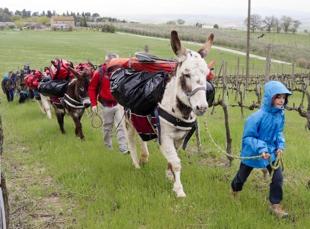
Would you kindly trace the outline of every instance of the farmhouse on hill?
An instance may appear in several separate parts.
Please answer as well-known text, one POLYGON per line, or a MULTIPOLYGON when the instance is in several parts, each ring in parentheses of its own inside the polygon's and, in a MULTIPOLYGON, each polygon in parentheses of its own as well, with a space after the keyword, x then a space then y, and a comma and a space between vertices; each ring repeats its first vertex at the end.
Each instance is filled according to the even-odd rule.
POLYGON ((74 17, 72 16, 52 16, 51 19, 51 28, 57 30, 57 29, 64 30, 69 30, 75 27, 74 17))

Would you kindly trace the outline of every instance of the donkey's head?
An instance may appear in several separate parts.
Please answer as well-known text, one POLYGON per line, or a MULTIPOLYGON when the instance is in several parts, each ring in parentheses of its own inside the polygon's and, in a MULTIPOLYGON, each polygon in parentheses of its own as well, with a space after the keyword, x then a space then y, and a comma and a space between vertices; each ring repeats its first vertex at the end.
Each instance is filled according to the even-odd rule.
POLYGON ((89 105, 90 107, 90 101, 88 93, 88 88, 90 80, 91 74, 91 69, 86 68, 81 71, 77 71, 72 68, 70 68, 70 71, 74 74, 76 78, 71 81, 68 86, 68 93, 72 94, 70 96, 75 99, 79 102, 83 104, 86 109, 89 105))
POLYGON ((177 90, 176 94, 177 98, 178 107, 190 108, 196 115, 203 115, 208 108, 208 104, 206 98, 206 78, 210 70, 209 69, 204 59, 211 48, 213 41, 214 36, 212 33, 209 37, 208 40, 201 49, 197 52, 183 48, 181 44, 180 40, 176 31, 171 31, 171 46, 175 54, 177 55, 178 63, 176 70, 177 90))

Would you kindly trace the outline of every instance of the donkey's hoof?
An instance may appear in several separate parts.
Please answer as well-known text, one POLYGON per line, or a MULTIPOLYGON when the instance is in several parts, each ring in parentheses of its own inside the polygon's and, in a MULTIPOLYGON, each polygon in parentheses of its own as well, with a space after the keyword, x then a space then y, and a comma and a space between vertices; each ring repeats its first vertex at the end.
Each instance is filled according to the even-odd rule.
POLYGON ((186 196, 185 192, 184 192, 182 187, 174 187, 173 190, 176 194, 177 199, 178 198, 182 198, 186 197, 186 196))
POLYGON ((140 166, 143 166, 147 164, 148 163, 148 159, 146 158, 140 158, 139 163, 140 166))
POLYGON ((140 169, 141 168, 139 164, 137 163, 133 163, 133 164, 136 169, 140 169))
POLYGON ((182 190, 176 192, 176 197, 179 198, 185 198, 186 196, 185 192, 182 190))

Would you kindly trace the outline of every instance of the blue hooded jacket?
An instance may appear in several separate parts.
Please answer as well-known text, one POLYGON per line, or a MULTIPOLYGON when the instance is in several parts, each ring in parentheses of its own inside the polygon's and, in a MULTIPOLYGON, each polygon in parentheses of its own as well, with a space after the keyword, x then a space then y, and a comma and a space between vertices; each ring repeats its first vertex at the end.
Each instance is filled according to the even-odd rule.
MULTIPOLYGON (((275 81, 270 81, 265 84, 264 91, 264 96, 262 105, 260 109, 256 112, 250 115, 246 121, 243 134, 241 155, 242 157, 257 156, 265 152, 269 153, 271 156, 271 160, 274 161, 276 157, 275 153, 277 149, 284 150, 285 146, 285 140, 283 134, 284 125, 285 121, 284 111, 284 107, 280 108, 275 107, 272 105, 272 101, 273 97, 277 94, 284 94, 291 95, 291 93, 281 82, 275 81)), ((261 159, 242 160, 242 163, 254 168, 266 168, 269 164, 269 159, 265 159, 261 158, 261 159)), ((286 106, 287 100, 286 98, 285 104, 286 106)))

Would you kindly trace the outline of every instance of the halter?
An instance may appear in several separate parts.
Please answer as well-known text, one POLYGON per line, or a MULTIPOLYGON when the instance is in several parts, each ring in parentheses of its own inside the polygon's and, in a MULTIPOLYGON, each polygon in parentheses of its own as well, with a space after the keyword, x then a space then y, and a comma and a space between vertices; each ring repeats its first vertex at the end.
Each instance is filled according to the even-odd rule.
MULTIPOLYGON (((74 99, 67 94, 65 94, 65 98, 64 101, 70 106, 74 108, 82 108, 79 106, 83 106, 83 108, 85 108, 82 102, 86 97, 81 97, 81 96, 78 92, 79 88, 81 91, 88 90, 84 87, 79 87, 78 83, 77 85, 78 79, 74 78, 76 79, 70 80, 72 81, 68 84, 70 85, 75 83, 74 88, 74 92, 76 97, 81 101, 78 101, 74 99), (71 104, 71 105, 69 104, 70 102, 71 104), (73 107, 76 106, 78 107, 73 107)), ((84 81, 87 79, 83 79, 84 81)))
POLYGON ((190 99, 193 95, 194 95, 199 91, 201 90, 206 91, 206 87, 202 86, 200 86, 198 87, 193 90, 189 92, 185 92, 183 89, 183 91, 185 94, 191 109, 192 109, 192 105, 190 99))
MULTIPOLYGON (((187 97, 188 101, 191 107, 191 105, 190 98, 197 93, 197 92, 201 90, 206 91, 206 87, 202 86, 200 86, 198 87, 193 90, 189 92, 184 92, 187 97)), ((190 50, 189 54, 192 56, 192 54, 190 50)), ((182 61, 183 63, 187 58, 187 57, 182 61)))
POLYGON ((193 90, 189 92, 185 92, 185 93, 188 99, 190 105, 191 103, 190 102, 190 98, 199 91, 201 90, 206 91, 206 87, 201 86, 199 87, 198 87, 193 90))
POLYGON ((63 100, 69 107, 77 109, 83 109, 85 108, 84 105, 80 102, 74 99, 67 94, 66 93, 63 100))
MULTIPOLYGON (((182 146, 183 150, 185 150, 188 142, 193 134, 197 129, 198 127, 197 121, 195 118, 193 121, 189 121, 178 118, 168 112, 159 104, 157 108, 156 113, 158 113, 158 116, 162 118, 175 128, 180 130, 187 131, 189 131, 188 132, 185 137, 182 146)), ((161 144, 160 140, 160 136, 158 137, 159 143, 160 144, 161 144)), ((159 127, 158 135, 160 135, 160 129, 159 127)))

